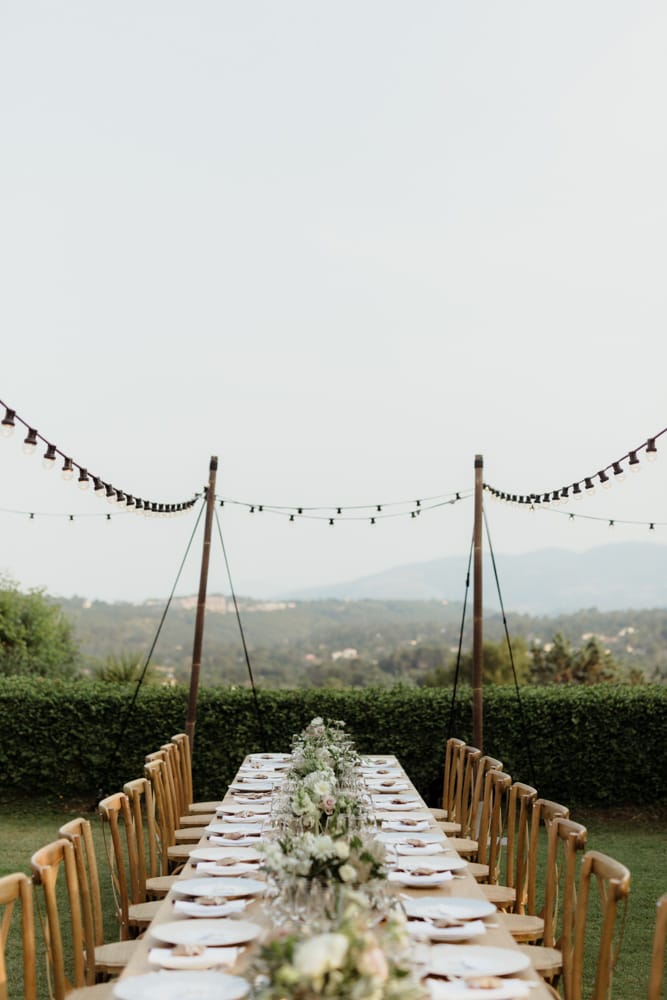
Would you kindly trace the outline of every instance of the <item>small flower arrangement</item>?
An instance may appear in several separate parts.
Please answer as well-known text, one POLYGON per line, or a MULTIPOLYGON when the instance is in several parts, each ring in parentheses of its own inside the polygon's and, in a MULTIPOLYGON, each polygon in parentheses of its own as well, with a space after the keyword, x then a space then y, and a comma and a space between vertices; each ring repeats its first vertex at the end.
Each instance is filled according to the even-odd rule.
POLYGON ((263 843, 259 848, 264 856, 263 868, 278 881, 297 877, 313 880, 339 882, 355 888, 374 879, 385 879, 387 875, 385 864, 385 846, 375 838, 356 835, 346 838, 335 838, 326 834, 315 835, 310 832, 295 836, 288 833, 280 839, 263 843))
POLYGON ((300 734, 293 737, 292 746, 292 763, 291 774, 302 777, 314 770, 318 770, 326 767, 331 768, 339 781, 351 780, 360 759, 346 730, 344 722, 340 720, 325 720, 321 717, 314 717, 300 734))
POLYGON ((394 918, 389 920, 386 928, 381 934, 371 931, 360 917, 355 915, 344 919, 334 930, 318 934, 292 934, 276 938, 263 947, 254 972, 255 995, 261 1000, 315 1000, 320 997, 335 997, 341 1000, 423 1000, 430 995, 413 977, 410 969, 405 931, 400 921, 394 918))

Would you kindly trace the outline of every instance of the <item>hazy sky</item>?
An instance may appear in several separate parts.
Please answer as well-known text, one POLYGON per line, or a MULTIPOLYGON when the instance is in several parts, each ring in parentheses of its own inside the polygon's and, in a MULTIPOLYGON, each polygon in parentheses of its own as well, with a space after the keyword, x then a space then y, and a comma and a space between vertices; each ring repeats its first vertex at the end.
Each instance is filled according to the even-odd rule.
MULTIPOLYGON (((117 487, 156 501, 181 502, 205 485, 210 455, 219 455, 218 495, 266 505, 370 505, 471 490, 475 453, 484 454, 486 481, 512 493, 552 490, 596 471, 667 426, 665 391, 667 289, 667 8, 660 2, 496 0, 337 1, 117 0, 113 3, 3 0, 0 11, 0 322, 3 330, 0 398, 66 453, 117 487)), ((0 444, 0 569, 25 586, 44 586, 55 594, 131 600, 168 595, 194 525, 194 515, 168 520, 105 516, 111 507, 23 455, 19 433, 0 444)), ((226 507, 219 512, 236 587, 259 595, 362 575, 398 564, 467 553, 472 529, 471 500, 411 517, 329 524, 226 507)), ((511 553, 552 546, 582 549, 616 540, 667 542, 667 434, 658 460, 625 482, 554 513, 486 504, 495 551, 511 553), (608 528, 606 518, 640 520, 644 526, 608 528), (649 534, 648 521, 666 522, 649 534)), ((197 537, 178 590, 196 590, 201 542, 197 537)), ((211 590, 228 589, 218 544, 211 562, 211 590)))

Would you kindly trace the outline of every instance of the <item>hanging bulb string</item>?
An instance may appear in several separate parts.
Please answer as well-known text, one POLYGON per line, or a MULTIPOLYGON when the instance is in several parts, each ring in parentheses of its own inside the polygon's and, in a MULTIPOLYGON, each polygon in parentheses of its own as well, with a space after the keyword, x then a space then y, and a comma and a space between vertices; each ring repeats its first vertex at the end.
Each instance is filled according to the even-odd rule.
POLYGON ((532 505, 545 505, 567 500, 571 497, 580 497, 592 494, 597 483, 602 486, 610 485, 614 478, 624 478, 623 463, 627 462, 628 468, 637 472, 640 466, 639 453, 643 451, 648 462, 656 458, 657 450, 656 441, 667 432, 666 427, 618 459, 589 475, 559 488, 536 493, 522 494, 499 490, 486 483, 483 484, 483 489, 494 497, 509 503, 532 505))
POLYGON ((47 467, 53 467, 59 456, 63 461, 62 472, 64 479, 71 480, 76 476, 79 487, 86 489, 92 484, 95 494, 125 507, 128 511, 145 512, 149 514, 169 515, 183 512, 192 508, 202 493, 196 493, 192 499, 177 503, 166 503, 147 500, 117 488, 101 477, 90 473, 87 467, 81 465, 46 438, 27 422, 12 408, 0 399, 0 407, 4 407, 5 413, 0 423, 0 435, 9 437, 14 431, 18 422, 27 431, 23 444, 24 451, 29 454, 35 451, 40 441, 45 447, 43 461, 47 467))
POLYGON ((634 520, 611 517, 596 516, 557 509, 553 507, 540 506, 529 508, 530 510, 547 512, 563 516, 571 520, 580 519, 604 523, 610 526, 624 525, 644 527, 650 530, 653 530, 658 527, 667 527, 667 521, 651 520, 634 520))
POLYGON ((131 509, 123 510, 112 513, 89 513, 91 512, 77 513, 49 512, 33 510, 34 511, 19 510, 7 508, 0 508, 0 513, 15 515, 31 519, 46 518, 77 520, 82 519, 104 519, 109 520, 129 516, 134 512, 131 509))
POLYGON ((245 508, 252 514, 266 513, 288 518, 292 522, 298 520, 325 521, 330 525, 340 522, 369 521, 373 524, 380 520, 402 517, 416 518, 422 514, 442 507, 454 505, 473 496, 471 491, 460 491, 439 502, 431 503, 421 500, 412 503, 410 509, 385 511, 385 507, 399 506, 397 503, 344 507, 277 507, 261 504, 256 504, 225 498, 216 497, 220 507, 234 505, 245 508), (370 512, 364 515, 344 513, 353 510, 365 510, 370 512))

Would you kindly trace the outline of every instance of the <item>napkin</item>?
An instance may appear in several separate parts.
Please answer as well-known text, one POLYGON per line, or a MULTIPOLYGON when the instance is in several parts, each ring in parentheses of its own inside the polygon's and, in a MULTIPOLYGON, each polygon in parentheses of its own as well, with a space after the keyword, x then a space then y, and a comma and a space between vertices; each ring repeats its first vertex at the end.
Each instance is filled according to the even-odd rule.
POLYGON ((465 940, 484 935, 487 929, 481 920, 463 921, 452 926, 440 927, 432 921, 428 920, 408 920, 407 929, 414 936, 428 935, 432 940, 443 941, 452 941, 465 940))
POLYGON ((249 900, 244 899, 235 899, 233 900, 227 900, 219 904, 213 905, 206 905, 195 901, 183 900, 176 900, 174 903, 174 911, 192 917, 224 917, 236 913, 243 912, 249 900))
POLYGON ((250 873, 258 873, 258 866, 245 862, 239 862, 233 865, 223 866, 214 861, 197 862, 196 869, 198 873, 226 876, 233 876, 250 873))
POLYGON ((519 1000, 529 995, 530 989, 530 983, 526 981, 517 979, 505 979, 500 987, 490 989, 470 987, 465 981, 459 980, 450 982, 441 980, 428 978, 426 982, 431 994, 432 1000, 519 1000))
POLYGON ((236 947, 225 947, 205 948, 202 954, 192 956, 174 955, 171 947, 154 947, 149 950, 148 957, 150 964, 171 969, 197 969, 212 968, 223 965, 228 966, 233 965, 238 957, 240 949, 236 947))
POLYGON ((404 832, 408 831, 421 832, 428 830, 430 825, 428 820, 418 820, 415 822, 411 821, 409 824, 405 824, 404 818, 395 817, 397 818, 383 820, 382 825, 382 829, 392 831, 404 832))
POLYGON ((437 872, 434 871, 432 875, 417 875, 412 872, 390 871, 388 874, 388 880, 404 886, 416 888, 437 885, 450 880, 454 877, 451 871, 437 872))
POLYGON ((222 835, 211 834, 208 839, 211 844, 226 846, 256 846, 261 837, 247 834, 237 839, 231 839, 222 835))

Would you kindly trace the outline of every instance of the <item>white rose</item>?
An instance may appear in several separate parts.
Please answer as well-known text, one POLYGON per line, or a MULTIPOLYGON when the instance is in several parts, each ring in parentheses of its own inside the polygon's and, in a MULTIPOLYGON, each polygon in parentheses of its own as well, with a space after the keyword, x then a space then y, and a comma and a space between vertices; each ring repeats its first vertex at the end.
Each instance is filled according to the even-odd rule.
POLYGON ((319 717, 314 717, 309 725, 314 726, 322 726, 323 724, 323 718, 319 717))
POLYGON ((348 863, 341 866, 339 870, 339 876, 342 882, 351 882, 357 878, 357 872, 353 865, 348 863))
POLYGON ((347 842, 340 840, 335 843, 335 851, 338 858, 342 860, 346 860, 349 856, 350 851, 347 842))
POLYGON ((347 953, 348 947, 348 940, 344 935, 335 933, 325 933, 314 937, 297 945, 294 952, 293 964, 302 977, 306 977, 314 980, 321 980, 326 973, 341 966, 347 953))
POLYGON ((358 968, 362 975, 369 976, 384 983, 388 977, 388 965, 385 955, 379 946, 375 945, 364 950, 361 955, 358 962, 358 968))

